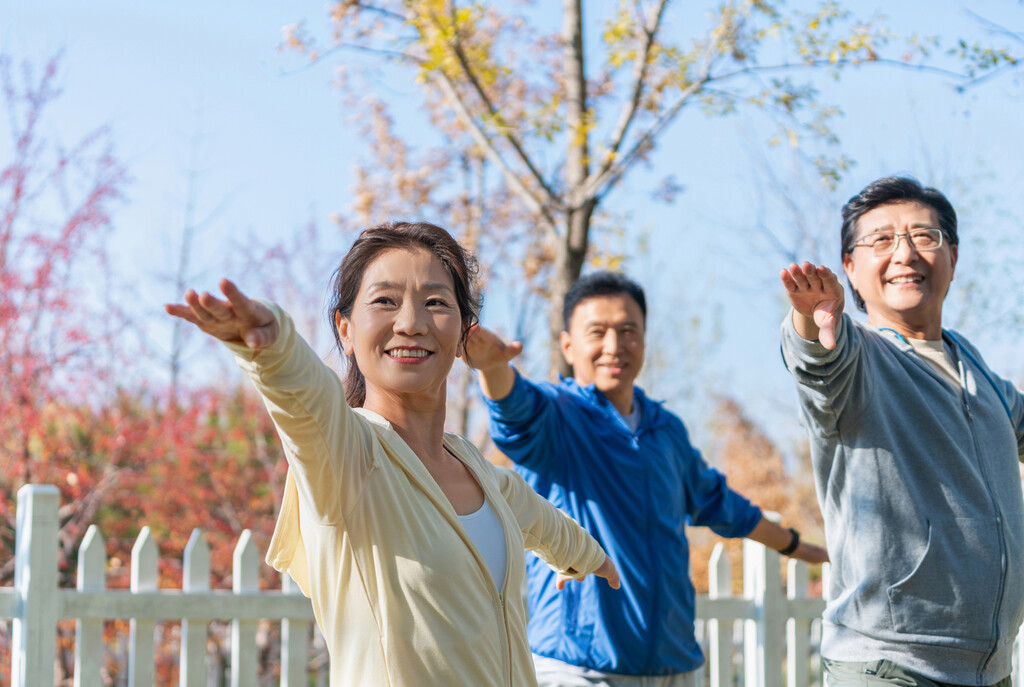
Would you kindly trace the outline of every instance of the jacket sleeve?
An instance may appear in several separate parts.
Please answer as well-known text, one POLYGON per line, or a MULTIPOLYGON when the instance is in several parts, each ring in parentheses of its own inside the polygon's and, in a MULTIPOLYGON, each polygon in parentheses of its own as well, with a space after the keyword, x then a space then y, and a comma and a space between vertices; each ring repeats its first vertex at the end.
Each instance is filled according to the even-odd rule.
POLYGON ((279 338, 270 348, 256 351, 240 345, 227 344, 239 365, 259 393, 278 430, 289 465, 289 469, 302 500, 311 505, 322 525, 339 522, 358 499, 367 476, 373 468, 375 435, 371 427, 348 406, 343 385, 336 373, 325 364, 296 332, 291 318, 276 304, 267 304, 275 314, 280 328, 279 338))
POLYGON ((490 434, 497 447, 514 462, 537 472, 550 470, 554 464, 556 449, 555 441, 558 421, 554 397, 555 391, 530 382, 516 371, 513 387, 507 396, 499 400, 482 397, 490 415, 489 429, 490 434))
POLYGON ((843 314, 837 327, 835 348, 829 351, 817 341, 807 341, 797 333, 792 322, 792 309, 784 318, 781 328, 782 352, 784 363, 798 384, 798 393, 807 428, 813 435, 822 436, 836 434, 842 415, 853 421, 871 402, 871 386, 856 389, 858 374, 864 362, 860 353, 864 345, 863 336, 847 314, 843 314))
POLYGON ((680 423, 675 440, 680 443, 679 450, 685 454, 684 464, 686 472, 683 485, 687 514, 692 525, 708 527, 721 536, 730 538, 745 537, 752 531, 762 517, 762 511, 743 496, 729 487, 724 474, 709 466, 689 440, 684 426, 680 423))
POLYGON ((495 466, 495 476, 502 494, 516 518, 524 537, 526 550, 532 551, 559 572, 581 578, 597 569, 605 560, 605 553, 597 541, 574 520, 540 496, 517 474, 510 470, 495 466))

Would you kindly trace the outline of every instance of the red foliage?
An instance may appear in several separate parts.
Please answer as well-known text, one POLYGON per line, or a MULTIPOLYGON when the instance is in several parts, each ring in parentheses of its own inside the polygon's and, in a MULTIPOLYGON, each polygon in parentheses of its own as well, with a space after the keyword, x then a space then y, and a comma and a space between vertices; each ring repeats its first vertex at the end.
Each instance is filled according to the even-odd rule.
POLYGON ((44 135, 45 114, 60 92, 56 84, 60 56, 52 58, 38 75, 25 63, 20 82, 14 78, 11 58, 0 53, 0 90, 9 116, 11 153, 0 173, 0 472, 6 476, 0 488, 0 522, 14 527, 13 495, 22 484, 52 479, 52 468, 40 452, 40 429, 57 410, 54 405, 59 392, 80 399, 95 398, 95 392, 113 364, 99 354, 104 337, 96 331, 117 332, 110 310, 93 306, 97 295, 86 287, 86 276, 105 264, 104 239, 111 226, 111 210, 121 199, 127 173, 113 154, 107 130, 95 130, 67 149, 44 135))
MULTIPOLYGON (((107 542, 109 587, 127 587, 131 551, 142 525, 149 525, 160 548, 160 587, 181 588, 181 555, 194 527, 203 528, 211 548, 211 580, 213 587, 230 587, 233 550, 241 530, 251 528, 258 547, 266 548, 284 481, 284 465, 272 424, 257 397, 213 380, 207 388, 185 393, 116 391, 112 373, 130 371, 136 362, 123 360, 116 341, 126 325, 94 278, 107 273, 105 240, 111 229, 111 215, 128 180, 124 169, 113 153, 108 130, 98 129, 66 149, 44 133, 47 112, 61 92, 56 84, 61 57, 52 58, 38 75, 26 64, 16 80, 11 58, 0 54, 0 93, 10 117, 11 151, 0 169, 0 475, 0 584, 12 583, 16 493, 24 483, 50 483, 60 488, 60 586, 74 586, 78 550, 88 525, 97 524, 107 542)), ((58 634, 63 656, 57 667, 67 674, 74 629, 65 623, 58 634)), ((175 680, 172 653, 160 656, 160 684, 175 680)), ((124 629, 125 621, 107 623, 108 635, 124 629)), ((176 634, 173 622, 162 629, 168 639, 176 634)))

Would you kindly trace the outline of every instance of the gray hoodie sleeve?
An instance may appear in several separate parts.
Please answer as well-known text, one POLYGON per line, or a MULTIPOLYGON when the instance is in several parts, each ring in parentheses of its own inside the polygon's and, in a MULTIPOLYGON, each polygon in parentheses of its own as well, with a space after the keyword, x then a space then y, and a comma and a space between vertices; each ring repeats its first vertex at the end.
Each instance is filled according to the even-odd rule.
POLYGON ((859 353, 865 344, 862 334, 847 314, 843 314, 837 326, 835 348, 828 350, 817 341, 804 340, 794 329, 791 309, 782 322, 781 333, 783 362, 797 381, 802 410, 807 417, 807 428, 820 435, 831 435, 840 431, 840 422, 856 421, 871 402, 872 388, 862 381, 871 376, 859 374, 861 366, 867 364, 859 353))

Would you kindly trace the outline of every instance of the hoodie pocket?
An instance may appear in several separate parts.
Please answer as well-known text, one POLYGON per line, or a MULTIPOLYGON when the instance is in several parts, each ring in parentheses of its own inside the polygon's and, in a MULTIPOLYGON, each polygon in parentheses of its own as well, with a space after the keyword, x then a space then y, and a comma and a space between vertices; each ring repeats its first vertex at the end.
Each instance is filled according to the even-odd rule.
POLYGON ((945 518, 928 521, 928 546, 912 572, 887 590, 894 629, 899 633, 990 642, 995 634, 996 607, 1002 581, 1001 560, 998 542, 999 522, 994 518, 945 518))

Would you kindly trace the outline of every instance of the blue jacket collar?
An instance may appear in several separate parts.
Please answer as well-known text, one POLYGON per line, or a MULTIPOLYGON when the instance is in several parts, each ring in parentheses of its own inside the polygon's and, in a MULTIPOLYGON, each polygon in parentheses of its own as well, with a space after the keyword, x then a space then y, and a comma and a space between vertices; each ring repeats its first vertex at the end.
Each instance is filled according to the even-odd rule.
MULTIPOLYGON (((598 390, 594 384, 582 386, 573 377, 564 377, 559 375, 561 388, 569 393, 580 398, 605 417, 614 418, 618 417, 619 413, 603 393, 598 390)), ((662 409, 663 401, 657 401, 649 398, 639 386, 634 385, 634 398, 641 408, 641 419, 638 431, 649 429, 665 421, 669 418, 662 409)))

